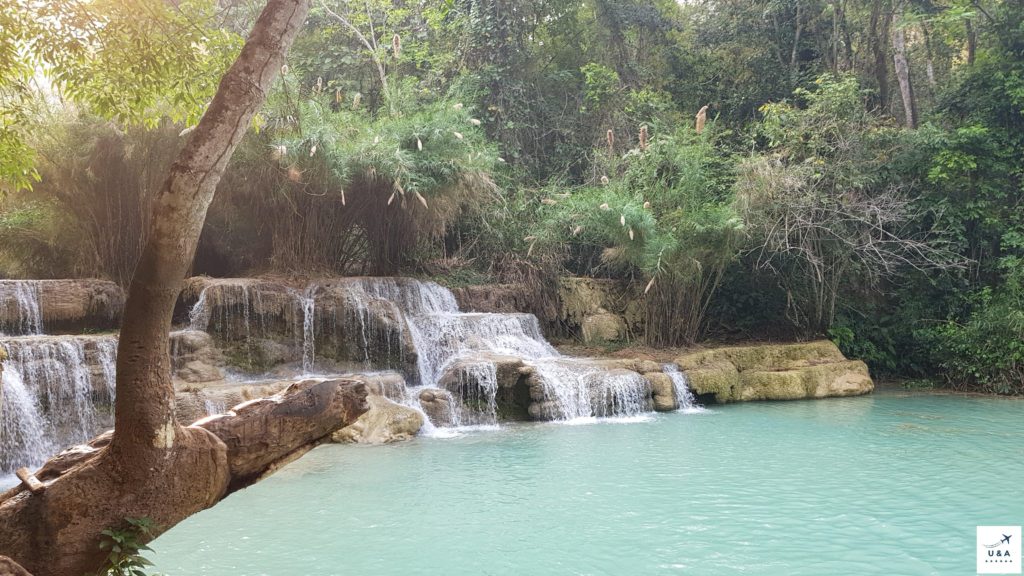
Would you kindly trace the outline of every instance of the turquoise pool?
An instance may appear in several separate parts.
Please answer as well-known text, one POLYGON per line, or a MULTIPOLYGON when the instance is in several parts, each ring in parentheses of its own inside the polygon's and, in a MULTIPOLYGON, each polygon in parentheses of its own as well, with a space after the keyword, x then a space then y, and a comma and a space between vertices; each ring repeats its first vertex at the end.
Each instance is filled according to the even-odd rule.
POLYGON ((586 425, 526 424, 446 438, 421 438, 409 443, 382 447, 328 446, 319 448, 271 478, 178 525, 154 543, 156 569, 171 576, 424 575, 582 575, 731 574, 882 575, 974 574, 976 525, 1024 524, 1024 400, 884 392, 861 398, 722 406, 703 414, 658 414, 640 421, 607 421, 586 425))

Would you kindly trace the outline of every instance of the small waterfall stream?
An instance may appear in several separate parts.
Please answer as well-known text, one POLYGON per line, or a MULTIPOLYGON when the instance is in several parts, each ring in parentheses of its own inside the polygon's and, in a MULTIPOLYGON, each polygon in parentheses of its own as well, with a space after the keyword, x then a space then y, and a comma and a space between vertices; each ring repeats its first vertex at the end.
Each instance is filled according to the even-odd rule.
POLYGON ((26 387, 20 374, 13 371, 5 371, 0 382, 2 389, 0 400, 0 473, 9 473, 21 466, 37 464, 53 451, 51 440, 47 435, 48 423, 44 418, 37 398, 26 387))
POLYGON ((40 285, 39 281, 26 280, 22 281, 8 281, 4 283, 6 289, 0 295, 0 335, 7 333, 13 335, 37 335, 43 333, 43 323, 40 300, 40 285))
POLYGON ((689 388, 689 380, 685 373, 679 369, 678 365, 673 363, 663 364, 663 370, 669 377, 672 381, 678 406, 677 410, 688 412, 703 411, 703 408, 697 404, 695 397, 689 388))

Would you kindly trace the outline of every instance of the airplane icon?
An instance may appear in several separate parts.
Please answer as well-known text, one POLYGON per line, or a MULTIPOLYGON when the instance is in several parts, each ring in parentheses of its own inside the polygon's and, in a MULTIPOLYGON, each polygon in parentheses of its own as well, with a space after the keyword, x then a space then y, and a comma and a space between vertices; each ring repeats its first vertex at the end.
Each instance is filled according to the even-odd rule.
POLYGON ((1008 545, 1010 542, 1011 535, 1002 534, 1003 538, 1001 539, 1000 544, 1005 543, 1008 545))

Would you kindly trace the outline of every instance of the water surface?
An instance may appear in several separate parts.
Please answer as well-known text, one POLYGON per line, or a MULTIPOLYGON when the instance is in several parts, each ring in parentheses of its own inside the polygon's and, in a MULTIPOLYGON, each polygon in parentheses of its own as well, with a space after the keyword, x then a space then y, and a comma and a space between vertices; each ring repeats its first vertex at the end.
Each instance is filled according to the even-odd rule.
POLYGON ((858 398, 723 406, 704 414, 661 413, 643 422, 602 422, 586 425, 526 424, 443 439, 421 438, 409 443, 382 447, 324 446, 274 476, 181 523, 154 543, 157 569, 172 576, 454 575, 859 574, 974 574, 976 525, 1024 524, 1024 401, 940 395, 882 393, 858 398))

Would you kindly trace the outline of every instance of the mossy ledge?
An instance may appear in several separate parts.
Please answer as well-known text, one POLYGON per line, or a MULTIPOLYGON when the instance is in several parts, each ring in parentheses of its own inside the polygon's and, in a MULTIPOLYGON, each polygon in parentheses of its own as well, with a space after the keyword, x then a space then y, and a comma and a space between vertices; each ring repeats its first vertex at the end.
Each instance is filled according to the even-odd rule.
POLYGON ((754 345, 707 349, 682 355, 675 362, 688 374, 691 389, 702 403, 724 403, 760 400, 790 400, 810 398, 853 396, 869 393, 875 388, 867 367, 862 361, 848 360, 831 341, 817 341, 810 343, 754 345))

